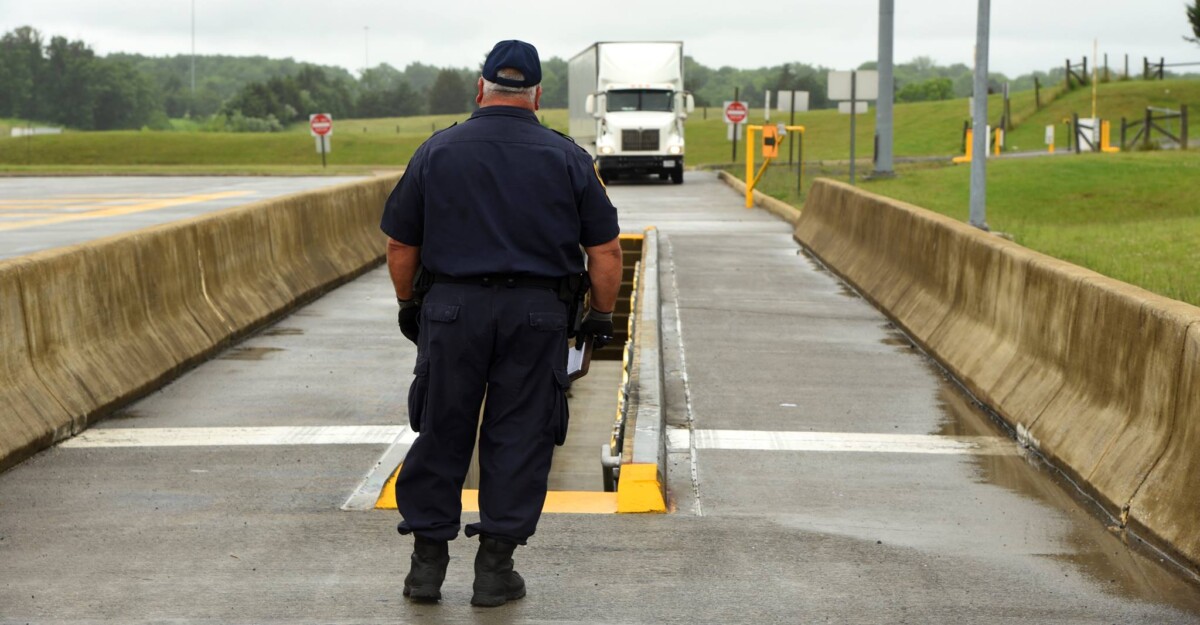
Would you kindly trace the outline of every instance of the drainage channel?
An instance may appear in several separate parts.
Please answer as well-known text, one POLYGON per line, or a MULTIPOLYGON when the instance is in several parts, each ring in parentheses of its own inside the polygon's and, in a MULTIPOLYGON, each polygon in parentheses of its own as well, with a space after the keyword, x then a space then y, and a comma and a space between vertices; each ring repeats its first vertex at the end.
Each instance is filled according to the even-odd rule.
MULTIPOLYGON (((637 328, 644 313, 639 310, 639 286, 643 281, 642 270, 648 266, 656 269, 655 259, 645 262, 646 247, 655 252, 656 245, 645 245, 646 237, 655 235, 652 229, 645 234, 623 234, 620 239, 624 264, 622 283, 614 315, 614 339, 608 346, 595 352, 587 375, 573 382, 568 392, 570 419, 567 439, 564 445, 556 448, 549 478, 549 491, 544 512, 605 513, 618 511, 617 483, 622 457, 629 458, 634 428, 629 420, 638 411, 630 409, 637 399, 638 345, 637 328)), ((465 511, 477 510, 477 490, 479 482, 478 450, 477 446, 464 486, 463 502, 465 511)), ((394 485, 397 468, 380 492, 375 508, 395 508, 394 485)), ((657 325, 657 296, 655 292, 652 322, 657 325)))

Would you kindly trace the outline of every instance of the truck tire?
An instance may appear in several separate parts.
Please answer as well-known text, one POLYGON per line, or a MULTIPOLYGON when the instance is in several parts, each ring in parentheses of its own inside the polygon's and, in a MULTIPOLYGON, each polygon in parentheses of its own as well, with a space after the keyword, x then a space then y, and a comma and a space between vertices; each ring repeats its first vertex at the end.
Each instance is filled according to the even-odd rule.
POLYGON ((674 184, 683 184, 683 172, 682 168, 678 168, 671 172, 671 179, 674 184))

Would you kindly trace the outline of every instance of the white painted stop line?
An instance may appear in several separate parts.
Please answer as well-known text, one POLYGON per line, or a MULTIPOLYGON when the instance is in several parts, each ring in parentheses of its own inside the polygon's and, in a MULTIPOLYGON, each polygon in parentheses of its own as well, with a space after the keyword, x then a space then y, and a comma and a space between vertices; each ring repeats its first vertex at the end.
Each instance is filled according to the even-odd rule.
POLYGON ((151 447, 289 445, 367 445, 372 444, 389 445, 407 437, 415 441, 416 434, 406 426, 376 425, 372 426, 296 426, 228 427, 154 428, 102 428, 88 430, 60 444, 60 448, 151 447))
POLYGON ((673 429, 667 432, 671 451, 684 451, 690 448, 716 450, 836 452, 1007 455, 1017 453, 1016 443, 1006 438, 993 436, 957 437, 930 435, 780 431, 730 430, 699 430, 673 429))

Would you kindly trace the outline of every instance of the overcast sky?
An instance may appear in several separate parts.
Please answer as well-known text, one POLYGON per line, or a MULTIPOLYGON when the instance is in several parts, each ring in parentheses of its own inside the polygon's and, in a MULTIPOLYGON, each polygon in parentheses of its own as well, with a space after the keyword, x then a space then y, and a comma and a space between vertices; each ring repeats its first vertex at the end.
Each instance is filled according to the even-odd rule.
MULTIPOLYGON (((684 40, 686 53, 708 66, 757 67, 795 61, 846 69, 877 57, 878 0, 727 0, 568 2, 433 0, 338 0, 196 0, 196 51, 200 54, 265 55, 361 69, 366 55, 371 66, 384 62, 400 68, 415 60, 435 65, 476 66, 497 39, 520 38, 536 44, 543 58, 572 56, 595 40, 684 40)), ((1182 40, 1189 33, 1183 0, 992 0, 991 69, 1011 76, 1061 65, 1065 59, 1091 55, 1095 38, 1117 68, 1127 53, 1136 73, 1144 56, 1165 56, 1168 62, 1200 61, 1200 46, 1182 40)), ((190 51, 191 0, 0 0, 0 31, 30 24, 43 32, 84 40, 101 53, 122 51, 166 56, 190 51)), ((977 2, 970 0, 896 0, 896 62, 927 55, 942 64, 972 62, 977 2)))

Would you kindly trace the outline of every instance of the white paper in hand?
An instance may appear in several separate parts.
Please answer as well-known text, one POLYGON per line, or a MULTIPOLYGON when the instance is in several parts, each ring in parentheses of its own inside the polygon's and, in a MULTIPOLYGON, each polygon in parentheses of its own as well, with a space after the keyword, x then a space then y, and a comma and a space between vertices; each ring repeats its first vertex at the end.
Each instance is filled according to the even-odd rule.
POLYGON ((589 336, 578 349, 573 343, 568 343, 567 372, 570 380, 574 380, 586 375, 589 367, 593 349, 589 336))

